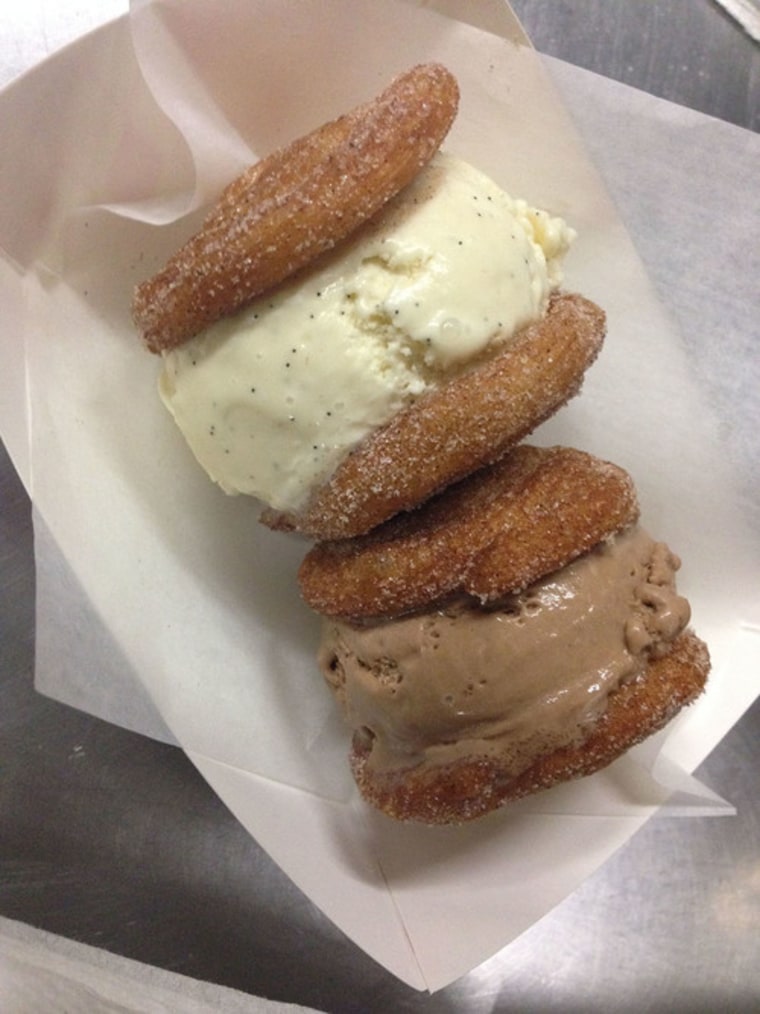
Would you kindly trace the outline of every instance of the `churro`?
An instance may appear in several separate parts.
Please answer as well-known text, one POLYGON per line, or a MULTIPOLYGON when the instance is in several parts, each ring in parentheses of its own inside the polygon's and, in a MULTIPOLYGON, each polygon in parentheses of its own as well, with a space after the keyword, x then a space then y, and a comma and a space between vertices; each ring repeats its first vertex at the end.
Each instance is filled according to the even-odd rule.
POLYGON ((274 287, 349 235, 406 185, 438 149, 457 113, 459 87, 450 72, 437 63, 418 66, 397 77, 380 95, 256 163, 228 186, 198 232, 172 257, 162 271, 136 288, 132 314, 148 348, 156 353, 177 346, 214 321, 231 314, 259 294, 274 287))
POLYGON ((464 592, 485 603, 506 594, 518 592, 543 575, 557 569, 638 518, 638 504, 633 484, 624 470, 576 449, 564 447, 541 448, 523 444, 498 462, 457 485, 451 486, 418 510, 398 515, 361 538, 317 543, 306 556, 297 575, 305 602, 322 615, 358 619, 399 615, 428 605, 454 593, 464 592))
POLYGON ((345 538, 365 533, 400 511, 409 510, 475 470, 501 457, 579 391, 586 371, 597 356, 605 336, 605 315, 599 307, 576 293, 552 296, 545 317, 527 327, 489 358, 422 397, 396 415, 389 424, 369 435, 341 464, 298 515, 266 510, 261 519, 272 528, 299 531, 323 540, 345 538))

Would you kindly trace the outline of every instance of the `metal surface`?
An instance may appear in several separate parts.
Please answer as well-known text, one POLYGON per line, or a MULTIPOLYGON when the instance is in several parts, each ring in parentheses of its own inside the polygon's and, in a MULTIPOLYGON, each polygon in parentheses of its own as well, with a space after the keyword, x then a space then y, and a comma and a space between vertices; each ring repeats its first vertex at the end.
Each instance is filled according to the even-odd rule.
POLYGON ((666 99, 755 131, 760 130, 760 48, 719 5, 709 0, 587 0, 514 0, 511 5, 538 50, 666 99))
MULTIPOLYGON (((655 819, 561 906, 491 961, 433 997, 417 994, 380 969, 337 931, 278 870, 211 793, 179 750, 137 736, 40 697, 33 691, 34 605, 33 540, 28 500, 3 451, 0 464, 0 914, 157 965, 256 994, 329 1011, 683 1011, 760 1010, 760 789, 760 704, 747 714, 697 773, 710 787, 731 797, 740 812, 735 819, 655 819)), ((758 128, 760 51, 716 5, 685 1, 649 2, 622 0, 514 0, 513 5, 539 49, 733 122, 758 128)))

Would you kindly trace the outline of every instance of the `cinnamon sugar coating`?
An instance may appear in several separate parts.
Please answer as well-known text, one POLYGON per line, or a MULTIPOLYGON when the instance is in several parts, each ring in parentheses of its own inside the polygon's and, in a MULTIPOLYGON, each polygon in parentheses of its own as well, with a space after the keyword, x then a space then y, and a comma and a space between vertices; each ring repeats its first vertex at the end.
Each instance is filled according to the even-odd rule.
POLYGON ((172 257, 162 271, 136 288, 132 315, 148 349, 154 353, 176 347, 214 321, 231 314, 258 295, 283 281, 352 233, 410 181, 438 149, 456 114, 459 96, 458 85, 449 71, 439 64, 425 64, 399 75, 379 96, 254 164, 227 187, 199 231, 172 257))
POLYGON ((577 294, 553 295, 544 318, 526 327, 498 352, 420 399, 394 417, 389 424, 369 435, 341 464, 298 516, 267 511, 261 516, 264 523, 275 529, 299 531, 318 539, 340 539, 363 534, 399 512, 415 507, 446 487, 499 458, 579 392, 585 372, 597 356, 605 336, 605 315, 597 305, 577 294))
POLYGON ((605 767, 631 748, 667 724, 682 708, 695 700, 703 690, 711 666, 706 645, 691 631, 687 630, 678 637, 667 655, 651 660, 640 679, 623 685, 610 695, 605 713, 590 727, 584 741, 547 753, 515 778, 506 778, 497 758, 473 756, 440 768, 422 766, 394 772, 372 773, 366 762, 371 746, 364 737, 355 737, 351 758, 353 774, 364 798, 387 815, 400 820, 412 820, 430 824, 458 824, 480 817, 508 802, 550 787, 561 782, 589 775, 605 767))
POLYGON ((522 444, 495 464, 452 486, 417 510, 397 516, 361 538, 316 544, 305 557, 297 575, 305 602, 321 615, 354 619, 390 617, 428 606, 446 596, 464 591, 484 603, 521 590, 544 575, 558 569, 638 519, 638 505, 633 482, 624 470, 579 450, 565 447, 541 448, 522 444))

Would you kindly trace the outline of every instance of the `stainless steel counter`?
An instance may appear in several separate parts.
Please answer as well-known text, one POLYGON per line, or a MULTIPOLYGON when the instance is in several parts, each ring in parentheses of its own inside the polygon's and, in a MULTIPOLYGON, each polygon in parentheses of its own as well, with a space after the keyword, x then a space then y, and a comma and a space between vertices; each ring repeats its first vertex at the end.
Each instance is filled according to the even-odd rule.
MULTIPOLYGON (((737 818, 654 819, 558 909, 481 968, 431 998, 408 989, 362 954, 309 903, 230 816, 179 750, 121 730, 37 695, 32 686, 34 639, 34 574, 30 505, 4 451, 0 465, 0 914, 156 965, 260 995, 334 1012, 363 1011, 669 1011, 760 1010, 760 778, 760 703, 752 708, 697 773, 707 784, 737 804, 737 818)), ((676 0, 512 0, 538 49, 756 131, 760 123, 760 49, 714 3, 676 0)))

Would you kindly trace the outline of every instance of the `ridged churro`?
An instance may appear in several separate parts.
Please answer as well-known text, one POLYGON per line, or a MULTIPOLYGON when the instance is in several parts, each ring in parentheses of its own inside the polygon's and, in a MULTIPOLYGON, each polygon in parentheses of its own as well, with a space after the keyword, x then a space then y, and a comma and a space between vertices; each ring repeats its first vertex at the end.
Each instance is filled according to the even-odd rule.
POLYGON ((323 540, 345 538, 365 533, 400 511, 409 510, 452 483, 502 456, 579 391, 585 373, 601 349, 605 333, 605 315, 597 305, 575 293, 552 296, 545 317, 524 329, 502 349, 420 399, 366 438, 341 464, 299 515, 266 511, 261 519, 272 528, 299 531, 323 540))
POLYGON ((571 447, 540 448, 524 444, 476 476, 450 487, 416 511, 398 515, 361 538, 317 543, 305 557, 297 576, 305 602, 322 615, 353 619, 395 616, 424 607, 455 593, 464 592, 484 603, 521 590, 546 573, 556 570, 637 519, 639 509, 633 482, 624 470, 571 447))
POLYGON ((455 78, 439 63, 418 66, 397 77, 382 94, 256 163, 228 186, 200 229, 169 261, 163 270, 137 287, 133 302, 133 318, 149 350, 158 352, 176 347, 214 321, 231 314, 257 296, 282 282, 353 232, 408 183, 438 149, 457 112, 459 93, 455 78))

